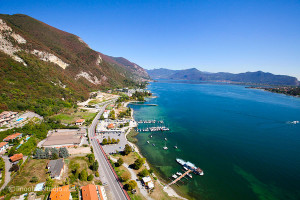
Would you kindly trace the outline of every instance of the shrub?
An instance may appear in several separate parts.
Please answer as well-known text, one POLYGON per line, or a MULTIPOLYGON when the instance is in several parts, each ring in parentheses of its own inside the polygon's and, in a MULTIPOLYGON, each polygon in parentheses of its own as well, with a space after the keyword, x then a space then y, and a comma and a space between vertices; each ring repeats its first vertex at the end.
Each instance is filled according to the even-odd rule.
POLYGON ((39 177, 33 176, 30 181, 31 182, 33 183, 37 183, 39 179, 37 178, 39 177))
POLYGON ((125 184, 124 188, 128 191, 130 191, 136 188, 137 186, 137 185, 136 181, 132 180, 130 181, 126 184, 125 184))
POLYGON ((144 169, 138 173, 138 176, 143 177, 145 177, 149 175, 149 171, 146 169, 144 169))
POLYGON ((94 177, 91 173, 87 178, 87 181, 92 181, 94 177))

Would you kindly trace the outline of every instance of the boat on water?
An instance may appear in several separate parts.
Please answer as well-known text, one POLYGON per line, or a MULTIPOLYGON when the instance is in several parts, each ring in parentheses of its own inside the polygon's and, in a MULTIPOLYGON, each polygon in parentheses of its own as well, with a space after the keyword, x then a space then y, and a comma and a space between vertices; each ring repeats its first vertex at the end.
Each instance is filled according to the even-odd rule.
POLYGON ((164 145, 163 149, 166 150, 169 148, 166 146, 166 142, 165 141, 165 147, 164 145))
POLYGON ((187 174, 187 177, 188 175, 191 179, 192 177, 192 175, 191 174, 187 174))
POLYGON ((176 149, 179 147, 175 146, 173 147, 176 149))
POLYGON ((155 144, 151 144, 154 146, 155 146, 155 144))
POLYGON ((150 135, 150 138, 152 138, 152 135, 150 135))
POLYGON ((204 175, 204 174, 203 170, 198 167, 197 167, 192 163, 188 161, 187 162, 181 159, 177 158, 176 161, 178 163, 183 166, 183 167, 186 171, 189 170, 190 170, 197 175, 202 175, 200 176, 204 175))
POLYGON ((151 142, 147 141, 148 144, 151 142))
POLYGON ((183 174, 180 172, 176 172, 177 175, 180 176, 183 174))
POLYGON ((175 180, 178 176, 176 174, 173 174, 172 176, 175 180))
POLYGON ((167 138, 163 138, 166 140, 167 142, 167 138))

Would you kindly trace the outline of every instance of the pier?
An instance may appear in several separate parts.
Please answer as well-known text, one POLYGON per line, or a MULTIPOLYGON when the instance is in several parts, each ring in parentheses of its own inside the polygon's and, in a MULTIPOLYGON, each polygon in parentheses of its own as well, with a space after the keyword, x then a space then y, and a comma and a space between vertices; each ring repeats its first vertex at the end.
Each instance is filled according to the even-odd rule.
POLYGON ((173 184, 177 184, 175 183, 177 182, 191 172, 191 170, 187 170, 186 172, 174 180, 170 183, 165 186, 165 188, 173 184))

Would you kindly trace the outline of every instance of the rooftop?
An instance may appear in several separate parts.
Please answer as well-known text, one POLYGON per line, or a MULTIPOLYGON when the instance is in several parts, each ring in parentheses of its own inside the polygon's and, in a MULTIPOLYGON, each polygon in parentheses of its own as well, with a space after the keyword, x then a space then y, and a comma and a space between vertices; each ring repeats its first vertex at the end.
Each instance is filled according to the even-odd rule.
POLYGON ((58 188, 53 188, 50 195, 49 199, 52 200, 69 200, 70 194, 69 185, 65 185, 67 186, 63 186, 58 188))
POLYGON ((7 142, 0 142, 0 148, 1 148, 9 143, 7 142))
POLYGON ((50 173, 50 176, 53 177, 59 177, 64 166, 64 160, 62 159, 59 159, 55 160, 50 160, 47 166, 50 173))
POLYGON ((84 119, 80 119, 76 120, 76 123, 81 123, 85 121, 84 119))
POLYGON ((22 133, 16 133, 11 135, 10 135, 4 138, 3 141, 7 141, 15 139, 17 137, 22 135, 22 133))
POLYGON ((21 152, 20 154, 16 154, 10 157, 11 162, 15 162, 23 158, 23 154, 21 152))

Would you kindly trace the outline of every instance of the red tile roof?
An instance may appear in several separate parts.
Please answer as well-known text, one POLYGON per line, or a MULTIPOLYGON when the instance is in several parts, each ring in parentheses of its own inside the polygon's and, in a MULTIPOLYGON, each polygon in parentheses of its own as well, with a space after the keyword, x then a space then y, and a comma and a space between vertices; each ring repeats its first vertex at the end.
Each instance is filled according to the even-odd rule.
POLYGON ((75 122, 77 123, 81 123, 85 121, 84 119, 79 119, 75 122))
POLYGON ((7 142, 0 142, 0 148, 6 145, 7 144, 9 143, 7 142))
POLYGON ((23 154, 21 152, 20 154, 16 154, 10 157, 11 162, 15 162, 22 159, 23 158, 23 154))
POLYGON ((53 188, 50 195, 50 200, 69 200, 70 194, 69 185, 65 185, 67 186, 63 186, 58 188, 53 188))
POLYGON ((7 141, 12 140, 21 135, 23 133, 17 133, 10 135, 4 138, 3 141, 7 141))

